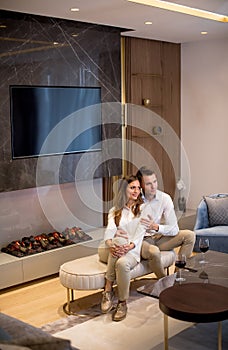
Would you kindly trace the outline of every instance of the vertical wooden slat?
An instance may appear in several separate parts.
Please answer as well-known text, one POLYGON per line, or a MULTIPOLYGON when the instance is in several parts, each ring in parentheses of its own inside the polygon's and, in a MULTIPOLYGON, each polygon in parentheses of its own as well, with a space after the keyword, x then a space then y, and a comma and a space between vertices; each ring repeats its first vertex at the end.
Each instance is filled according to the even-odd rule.
MULTIPOLYGON (((156 138, 143 132, 142 130, 128 127, 127 134, 127 139, 140 145, 150 152, 152 157, 159 168, 162 179, 163 189, 173 197, 175 193, 177 177, 180 173, 180 152, 178 140, 180 137, 180 45, 176 44, 144 39, 133 38, 128 37, 125 42, 125 72, 126 102, 142 106, 142 102, 144 98, 150 98, 151 102, 148 108, 158 114, 162 119, 169 124, 169 128, 175 132, 177 136, 176 140, 169 139, 166 133, 156 140, 156 138)), ((127 169, 129 174, 137 169, 133 166, 134 159, 137 155, 136 147, 128 147, 127 154, 129 160, 127 169)), ((150 133, 154 125, 147 120, 147 127, 150 133)), ((144 119, 141 124, 145 123, 144 119)), ((150 164, 141 164, 144 165, 152 165, 150 164)))

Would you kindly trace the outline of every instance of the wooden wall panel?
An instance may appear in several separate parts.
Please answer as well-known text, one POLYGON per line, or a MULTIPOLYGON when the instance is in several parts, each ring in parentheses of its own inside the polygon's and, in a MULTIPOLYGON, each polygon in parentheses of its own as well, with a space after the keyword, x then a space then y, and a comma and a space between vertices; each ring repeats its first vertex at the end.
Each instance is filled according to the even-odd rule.
POLYGON ((178 135, 180 135, 180 49, 179 45, 170 43, 165 43, 162 47, 163 64, 162 62, 163 69, 163 77, 164 81, 163 88, 163 116, 166 121, 171 125, 178 135))
POLYGON ((157 74, 162 75, 162 62, 161 58, 162 52, 162 43, 158 41, 153 41, 145 39, 131 38, 127 38, 127 40, 130 40, 131 49, 130 53, 131 57, 131 74, 157 74))
POLYGON ((134 142, 129 144, 127 151, 128 163, 127 170, 129 174, 136 171, 139 163, 153 167, 158 175, 159 181, 159 185, 174 198, 177 178, 180 172, 180 151, 179 147, 180 129, 180 45, 176 44, 136 38, 125 38, 125 48, 126 96, 126 102, 147 108, 143 105, 143 100, 146 98, 150 99, 150 103, 147 107, 151 111, 155 112, 158 118, 154 118, 154 114, 151 112, 151 121, 147 118, 143 119, 143 110, 131 111, 132 115, 128 115, 128 121, 137 117, 133 113, 138 113, 137 118, 142 118, 141 121, 144 131, 139 127, 136 128, 128 126, 127 131, 127 139, 134 142), (162 131, 159 135, 154 134, 153 131, 155 126, 160 126, 162 131), (145 156, 142 155, 137 148, 137 144, 145 149, 145 156), (151 164, 147 164, 148 160, 147 151, 149 151, 151 164), (153 125, 155 119, 159 121, 160 125, 153 125))

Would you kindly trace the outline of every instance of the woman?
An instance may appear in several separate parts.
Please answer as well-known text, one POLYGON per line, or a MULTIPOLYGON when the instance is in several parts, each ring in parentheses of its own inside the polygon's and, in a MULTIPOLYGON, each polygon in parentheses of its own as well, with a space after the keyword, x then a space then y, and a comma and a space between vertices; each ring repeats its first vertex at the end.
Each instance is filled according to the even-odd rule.
POLYGON ((121 180, 119 190, 116 198, 114 207, 109 210, 108 223, 104 237, 104 245, 101 245, 98 250, 100 260, 107 263, 106 281, 101 303, 101 309, 103 313, 106 313, 112 309, 113 305, 113 284, 116 280, 118 293, 118 304, 113 316, 113 321, 119 321, 125 318, 127 313, 127 306, 126 302, 129 296, 130 278, 130 271, 140 260, 140 251, 143 237, 146 229, 139 223, 140 206, 143 202, 141 196, 141 190, 139 181, 136 176, 132 175, 121 180))

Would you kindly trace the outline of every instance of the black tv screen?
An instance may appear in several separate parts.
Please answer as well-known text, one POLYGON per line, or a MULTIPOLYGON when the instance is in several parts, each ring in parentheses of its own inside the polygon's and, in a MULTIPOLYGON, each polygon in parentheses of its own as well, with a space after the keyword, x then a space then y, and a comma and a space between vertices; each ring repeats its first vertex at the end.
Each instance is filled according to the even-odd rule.
POLYGON ((15 85, 10 87, 11 127, 12 159, 59 154, 74 153, 99 150, 101 149, 101 88, 97 87, 63 87, 41 86, 23 86, 15 85))

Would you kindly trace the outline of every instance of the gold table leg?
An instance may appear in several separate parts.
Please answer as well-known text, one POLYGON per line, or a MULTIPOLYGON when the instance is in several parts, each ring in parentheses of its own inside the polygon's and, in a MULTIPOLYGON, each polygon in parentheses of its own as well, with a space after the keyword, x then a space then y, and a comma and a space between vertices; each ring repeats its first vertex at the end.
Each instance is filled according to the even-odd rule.
MULTIPOLYGON (((168 350, 168 317, 165 313, 164 316, 164 350, 168 350)), ((218 322, 218 350, 222 350, 222 321, 218 322)))
POLYGON ((164 350, 168 350, 168 317, 165 313, 164 316, 164 350))
POLYGON ((220 322, 222 321, 218 322, 218 350, 222 350, 222 322, 220 322))

